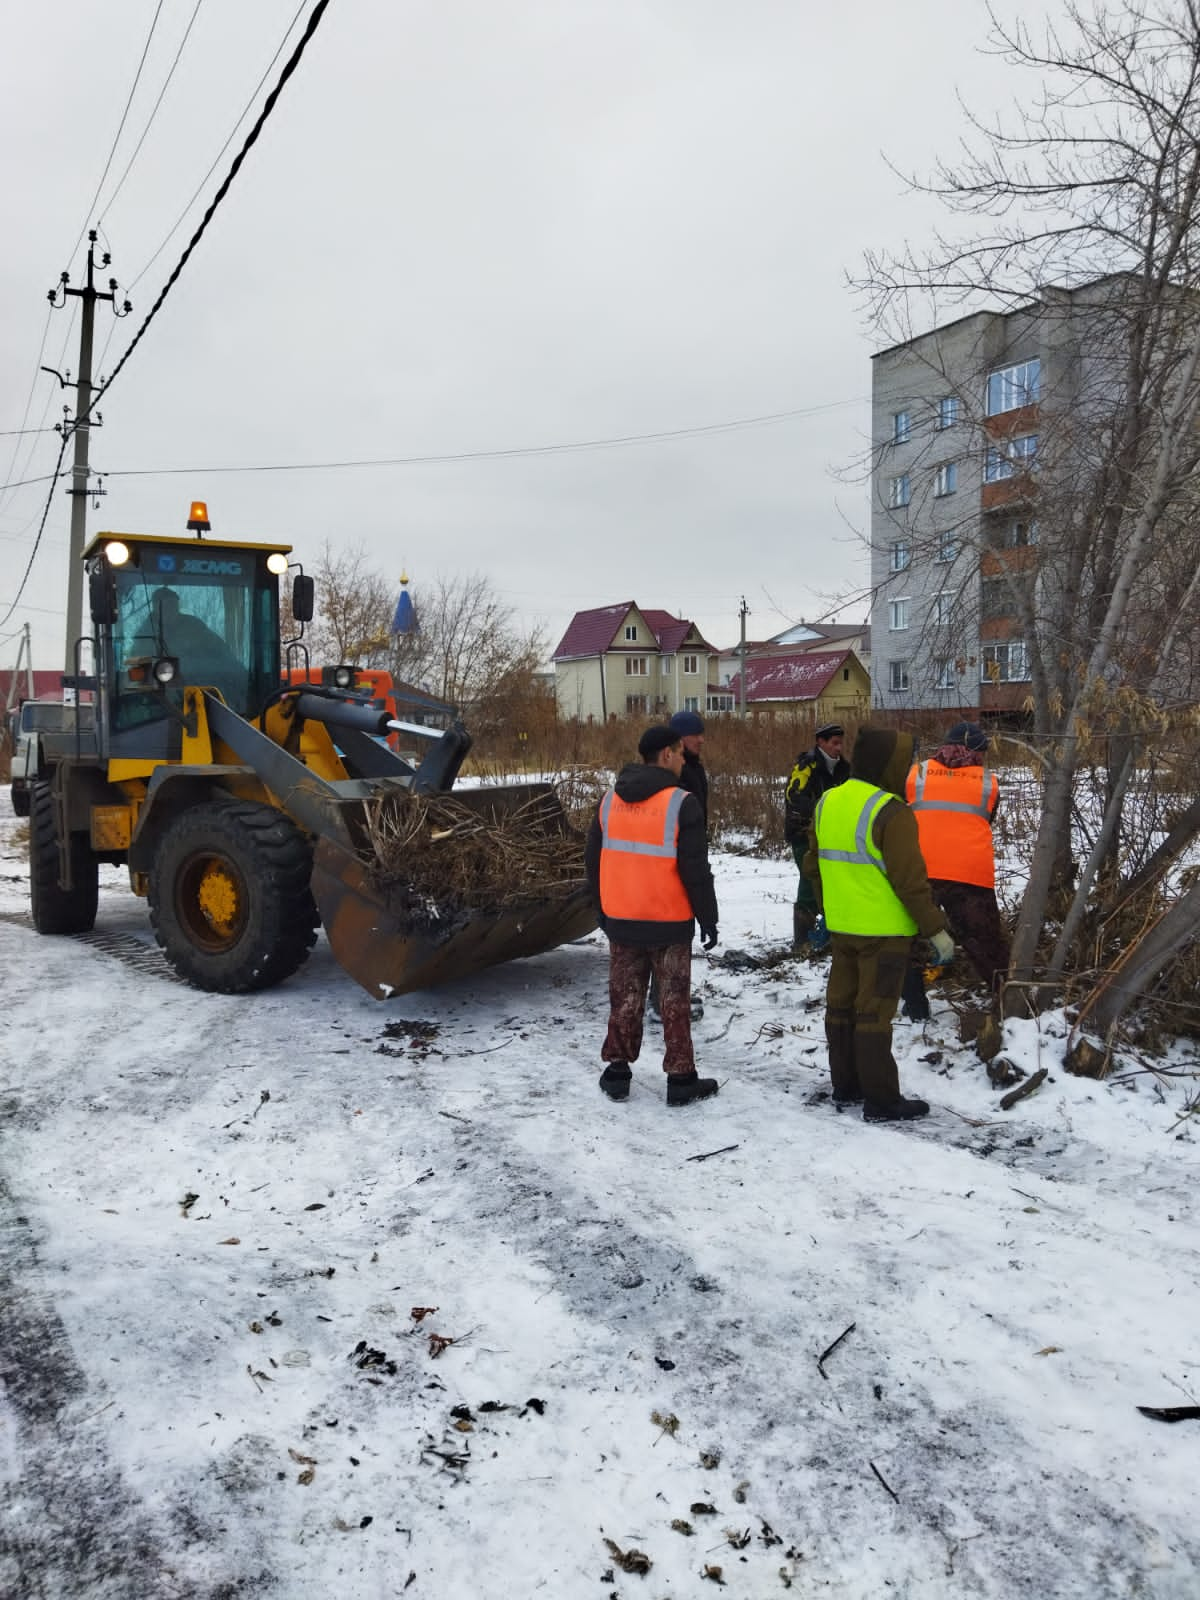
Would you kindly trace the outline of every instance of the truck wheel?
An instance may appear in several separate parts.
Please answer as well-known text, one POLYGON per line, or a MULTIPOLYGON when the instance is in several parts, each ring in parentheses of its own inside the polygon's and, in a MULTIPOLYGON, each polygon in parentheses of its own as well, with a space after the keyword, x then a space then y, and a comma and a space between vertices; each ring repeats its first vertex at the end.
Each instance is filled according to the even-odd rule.
POLYGON ((30 795, 28 787, 24 786, 19 788, 14 784, 10 791, 12 809, 15 815, 22 818, 30 817, 30 795))
POLYGON ((29 864, 32 920, 37 931, 45 935, 66 935, 89 931, 94 926, 98 899, 98 863, 85 833, 71 833, 70 845, 73 888, 66 890, 60 887, 58 879, 59 857, 53 798, 50 783, 35 779, 29 790, 30 814, 29 864))
POLYGON ((265 805, 222 798, 192 806, 178 815, 165 830, 156 850, 149 886, 150 915, 158 943, 179 975, 199 989, 225 993, 243 993, 267 988, 287 978, 302 964, 315 941, 318 916, 311 892, 311 850, 303 835, 284 814, 265 805))

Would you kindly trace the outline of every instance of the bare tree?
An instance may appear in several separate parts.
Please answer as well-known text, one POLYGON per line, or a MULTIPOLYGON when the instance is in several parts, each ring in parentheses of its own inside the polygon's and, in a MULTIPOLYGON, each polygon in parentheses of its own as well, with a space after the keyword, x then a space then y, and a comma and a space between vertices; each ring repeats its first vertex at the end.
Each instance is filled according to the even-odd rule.
MULTIPOLYGON (((1159 733, 1182 660, 1193 650, 1197 547, 1192 516, 1200 454, 1200 15, 1194 0, 1126 0, 1091 12, 1073 5, 1063 26, 1038 36, 1024 24, 1003 25, 992 16, 995 49, 1028 76, 1013 117, 987 126, 971 118, 972 138, 960 160, 915 187, 942 200, 957 220, 924 251, 869 258, 862 284, 881 330, 908 338, 915 307, 935 319, 990 303, 1029 309, 1060 356, 1061 388, 1040 398, 1038 472, 1032 492, 1039 532, 1035 564, 1007 562, 998 574, 1028 632, 1033 733, 1043 757, 1043 809, 1013 945, 1013 975, 1030 980, 1041 967, 1044 932, 1064 886, 1068 893, 1049 971, 1063 972, 1101 870, 1117 858, 1122 814, 1148 733, 1159 733), (1063 864, 1069 858, 1076 777, 1100 726, 1105 730, 1107 784, 1082 871, 1064 884, 1063 864)), ((1162 968, 1158 960, 1133 966, 1120 1004, 1132 1004, 1142 975, 1162 968)), ((1159 923, 1160 937, 1191 938, 1193 926, 1182 916, 1159 923)))
POLYGON ((538 628, 522 629, 509 607, 500 600, 489 579, 479 573, 452 577, 438 576, 427 584, 413 584, 413 599, 417 628, 391 642, 392 673, 408 681, 425 684, 434 695, 456 706, 473 709, 495 694, 506 679, 511 691, 515 677, 531 678, 546 653, 547 642, 538 628))
POLYGON ((395 600, 386 579, 370 565, 362 544, 335 554, 327 541, 313 573, 316 581, 316 615, 306 637, 313 665, 349 664, 368 667, 385 667, 391 646, 390 627, 395 600))

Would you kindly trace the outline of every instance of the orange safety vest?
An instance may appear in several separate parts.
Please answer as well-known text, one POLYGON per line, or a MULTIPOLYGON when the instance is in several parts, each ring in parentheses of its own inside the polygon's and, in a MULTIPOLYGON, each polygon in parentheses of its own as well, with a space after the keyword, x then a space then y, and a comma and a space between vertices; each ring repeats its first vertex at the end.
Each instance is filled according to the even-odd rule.
POLYGON ((602 840, 600 863, 600 906, 607 919, 675 923, 689 921, 695 915, 677 866, 678 815, 688 793, 680 787, 668 787, 637 803, 626 802, 610 789, 598 808, 602 840))
POLYGON ((998 779, 984 766, 946 767, 932 758, 910 769, 906 784, 906 798, 917 819, 920 846, 929 877, 992 888, 996 880, 990 819, 999 798, 998 779))

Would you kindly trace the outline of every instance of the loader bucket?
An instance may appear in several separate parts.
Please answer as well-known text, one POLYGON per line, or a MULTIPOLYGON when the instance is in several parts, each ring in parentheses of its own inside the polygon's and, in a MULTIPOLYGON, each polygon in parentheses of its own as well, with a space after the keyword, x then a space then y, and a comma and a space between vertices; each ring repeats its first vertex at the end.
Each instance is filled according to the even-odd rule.
MULTIPOLYGON (((596 926, 596 913, 584 881, 548 896, 521 899, 491 910, 456 907, 442 919, 427 898, 406 893, 403 883, 382 889, 361 848, 357 853, 327 834, 316 840, 311 888, 335 959, 369 993, 379 999, 434 986, 516 958, 535 955, 587 934, 596 926)), ((507 787, 453 792, 455 801, 468 804, 486 818, 505 813, 544 795, 542 825, 561 833, 567 824, 548 785, 518 785, 507 787)), ((342 802, 350 836, 362 840, 361 801, 342 802)))

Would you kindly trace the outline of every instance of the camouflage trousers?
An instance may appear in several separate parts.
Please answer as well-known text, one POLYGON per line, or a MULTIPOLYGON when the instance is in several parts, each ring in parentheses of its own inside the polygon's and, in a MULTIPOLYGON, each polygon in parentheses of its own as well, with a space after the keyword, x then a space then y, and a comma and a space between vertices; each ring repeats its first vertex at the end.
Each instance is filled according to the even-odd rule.
POLYGON ((657 982, 665 1050, 663 1068, 669 1074, 691 1074, 695 1069, 690 1016, 691 944, 677 943, 652 947, 631 946, 610 941, 610 1012, 607 1035, 600 1054, 604 1063, 637 1061, 643 1039, 643 1021, 647 988, 652 972, 657 982))
POLYGON ((983 886, 931 878, 930 886, 934 899, 946 916, 953 937, 962 947, 981 980, 993 996, 997 995, 1010 963, 1010 945, 1002 924, 994 890, 983 886))

